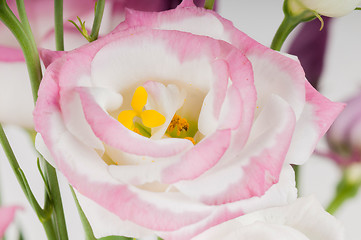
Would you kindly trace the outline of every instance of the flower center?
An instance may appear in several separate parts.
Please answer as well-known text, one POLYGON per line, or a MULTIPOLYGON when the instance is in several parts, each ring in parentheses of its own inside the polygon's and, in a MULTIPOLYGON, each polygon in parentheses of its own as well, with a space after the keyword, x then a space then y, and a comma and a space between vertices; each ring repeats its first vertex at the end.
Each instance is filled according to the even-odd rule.
POLYGON ((141 86, 136 89, 132 99, 131 104, 133 110, 126 110, 121 112, 118 116, 118 121, 130 130, 142 133, 142 130, 148 130, 143 127, 152 128, 160 126, 165 123, 166 120, 164 116, 158 112, 154 110, 142 110, 147 102, 148 95, 144 87, 141 86), (139 122, 134 122, 134 118, 139 117, 142 122, 142 126, 139 122), (143 128, 145 129, 138 129, 143 128))
MULTIPOLYGON (((148 93, 144 87, 141 86, 136 89, 132 98, 131 104, 132 110, 125 110, 120 112, 118 116, 118 121, 126 127, 131 130, 143 136, 147 137, 151 137, 152 128, 158 127, 162 125, 166 122, 166 118, 160 113, 155 110, 144 110, 145 105, 147 104, 148 98, 148 93)), ((186 119, 179 116, 180 115, 175 114, 172 119, 165 133, 166 136, 176 138, 183 138, 192 141, 193 144, 196 144, 193 138, 194 132, 186 119)))

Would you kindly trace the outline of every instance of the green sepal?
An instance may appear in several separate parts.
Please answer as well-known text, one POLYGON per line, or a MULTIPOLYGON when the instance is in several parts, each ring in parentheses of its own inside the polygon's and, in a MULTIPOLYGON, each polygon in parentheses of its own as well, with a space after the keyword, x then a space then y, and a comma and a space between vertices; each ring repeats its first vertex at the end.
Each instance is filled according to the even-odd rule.
POLYGON ((67 21, 71 22, 77 29, 87 40, 87 41, 91 42, 92 40, 88 33, 88 31, 86 29, 85 25, 85 21, 82 21, 78 16, 77 18, 79 22, 80 28, 74 21, 70 20, 67 21))

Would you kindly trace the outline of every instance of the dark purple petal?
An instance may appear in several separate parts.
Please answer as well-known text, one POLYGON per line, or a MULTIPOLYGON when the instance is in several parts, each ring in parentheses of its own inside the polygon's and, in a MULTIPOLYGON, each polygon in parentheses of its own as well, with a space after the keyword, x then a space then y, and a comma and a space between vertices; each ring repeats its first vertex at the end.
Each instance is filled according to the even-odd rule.
MULTIPOLYGON (((182 1, 183 0, 133 0, 129 0, 125 2, 121 1, 115 3, 115 5, 119 6, 119 8, 123 9, 124 7, 125 6, 129 8, 142 11, 163 11, 176 8, 182 1)), ((203 7, 204 5, 205 0, 194 0, 194 3, 199 7, 203 7)))
POLYGON ((320 23, 317 19, 303 24, 302 28, 293 41, 290 47, 288 53, 298 56, 299 59, 304 69, 307 78, 314 88, 318 89, 319 80, 323 69, 325 52, 327 44, 329 26, 331 22, 331 18, 323 17, 324 23, 324 28, 320 32, 320 23))

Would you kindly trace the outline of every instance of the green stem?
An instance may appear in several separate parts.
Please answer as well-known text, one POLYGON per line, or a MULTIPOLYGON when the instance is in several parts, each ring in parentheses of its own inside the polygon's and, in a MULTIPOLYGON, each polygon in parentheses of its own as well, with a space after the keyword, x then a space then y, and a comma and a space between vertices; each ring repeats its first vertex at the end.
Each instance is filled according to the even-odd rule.
POLYGON ((284 18, 275 35, 271 44, 271 49, 275 50, 280 51, 283 45, 283 44, 289 35, 297 25, 303 22, 309 21, 315 18, 315 13, 309 10, 303 10, 297 13, 292 12, 292 9, 289 4, 288 0, 285 0, 284 3, 283 8, 284 14, 284 18))
POLYGON ((280 51, 281 48, 284 42, 288 36, 292 31, 300 22, 296 19, 292 17, 286 16, 285 17, 278 29, 274 37, 270 48, 274 50, 280 51))
POLYGON ((66 224, 63 207, 62 202, 57 176, 56 171, 46 160, 41 157, 42 158, 40 158, 43 164, 44 168, 45 178, 46 176, 48 186, 51 194, 51 200, 53 205, 54 211, 54 216, 53 214, 55 226, 57 226, 56 230, 60 240, 67 240, 68 236, 66 224))
POLYGON ((70 189, 72 193, 73 198, 76 204, 77 209, 80 217, 85 234, 86 240, 96 240, 96 239, 93 232, 89 222, 84 213, 79 203, 76 195, 73 188, 69 185, 70 189))
POLYGON ((93 41, 97 40, 99 33, 101 23, 103 16, 105 4, 105 0, 99 0, 96 5, 96 7, 94 19, 91 33, 90 38, 91 41, 93 41))
POLYGON ((33 43, 32 36, 28 35, 29 30, 26 30, 13 13, 7 5, 5 0, 0 0, 0 19, 10 30, 13 33, 20 45, 24 54, 31 83, 32 90, 34 102, 36 102, 37 98, 37 94, 39 87, 41 78, 42 78, 40 61, 38 52, 36 48, 33 43))
POLYGON ((336 193, 334 197, 326 209, 326 211, 330 213, 330 214, 334 214, 343 204, 346 200, 353 198, 357 193, 360 185, 358 184, 353 184, 349 182, 348 182, 345 177, 338 185, 336 193))
POLYGON ((57 240, 56 233, 55 235, 54 229, 53 222, 52 224, 51 218, 49 219, 48 220, 43 222, 43 226, 45 230, 46 234, 48 240, 57 240))
MULTIPOLYGON (((48 186, 51 193, 53 206, 54 206, 54 211, 53 220, 57 226, 56 230, 60 240, 67 240, 68 236, 66 224, 62 202, 56 171, 45 159, 41 158, 44 167, 45 177, 47 180, 48 186)), ((54 9, 55 35, 56 51, 64 51, 64 39, 63 16, 63 0, 54 0, 54 9)))
POLYGON ((213 10, 214 6, 215 0, 206 0, 204 6, 205 9, 213 10))
POLYGON ((36 200, 31 190, 23 172, 20 167, 8 140, 1 124, 0 125, 0 142, 2 146, 10 164, 17 179, 19 184, 21 187, 27 199, 36 213, 39 219, 42 223, 47 236, 49 240, 55 240, 57 239, 55 234, 53 225, 51 221, 51 209, 45 206, 45 210, 42 209, 36 200))
MULTIPOLYGON (((29 26, 24 7, 23 0, 17 0, 18 10, 23 22, 21 24, 8 6, 5 0, 0 0, 0 19, 10 30, 14 35, 19 43, 23 51, 27 66, 32 88, 34 103, 36 103, 38 95, 38 91, 42 75, 39 56, 35 42, 29 26)), ((56 220, 57 228, 60 234, 61 240, 68 240, 63 209, 61 201, 60 193, 55 169, 50 166, 45 160, 44 163, 45 167, 44 172, 47 177, 48 183, 54 203, 55 216, 56 220)), ((14 172, 17 177, 19 182, 25 193, 26 191, 23 181, 19 180, 19 171, 15 168, 14 172)), ((9 158, 10 163, 17 159, 9 158)), ((11 149, 9 146, 5 146, 11 149)), ((46 221, 46 225, 50 225, 48 224, 46 221)))
MULTIPOLYGON (((17 7, 18 11, 22 26, 23 26, 28 36, 33 36, 30 25, 28 20, 26 11, 25 7, 24 2, 23 0, 16 0, 17 7)), ((34 38, 30 37, 32 38, 28 39, 32 41, 32 45, 36 47, 34 38)))
MULTIPOLYGON (((18 182, 19 182, 20 186, 28 200, 29 198, 29 196, 28 191, 24 182, 23 176, 22 175, 20 171, 19 172, 20 167, 12 149, 7 138, 3 128, 1 124, 0 125, 0 142, 5 153, 8 159, 12 169, 18 182)), ((37 214, 41 215, 42 214, 37 212, 37 214)))
POLYGON ((361 7, 356 7, 355 10, 361 10, 361 7))
POLYGON ((54 0, 54 18, 55 26, 54 24, 55 32, 56 50, 59 51, 64 51, 64 39, 63 20, 63 0, 54 0))

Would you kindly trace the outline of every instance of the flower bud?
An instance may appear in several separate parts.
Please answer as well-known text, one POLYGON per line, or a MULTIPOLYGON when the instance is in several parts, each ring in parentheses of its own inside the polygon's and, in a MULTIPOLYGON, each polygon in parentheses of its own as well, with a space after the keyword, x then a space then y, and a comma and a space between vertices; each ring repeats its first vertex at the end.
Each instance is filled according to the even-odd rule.
POLYGON ((289 10, 294 13, 301 12, 305 10, 309 10, 325 16, 334 17, 338 17, 343 16, 348 14, 356 8, 361 2, 360 0, 346 0, 342 1, 338 0, 289 0, 288 3, 289 10))
POLYGON ((344 166, 349 165, 353 163, 361 161, 361 110, 360 106, 361 100, 361 92, 346 102, 347 104, 343 112, 339 116, 333 124, 329 130, 326 135, 328 144, 331 149, 329 156, 339 164, 344 166))

